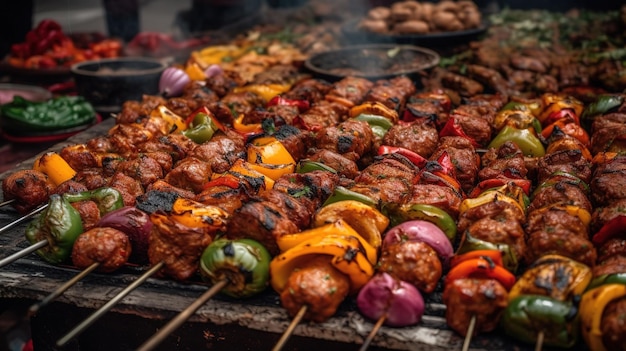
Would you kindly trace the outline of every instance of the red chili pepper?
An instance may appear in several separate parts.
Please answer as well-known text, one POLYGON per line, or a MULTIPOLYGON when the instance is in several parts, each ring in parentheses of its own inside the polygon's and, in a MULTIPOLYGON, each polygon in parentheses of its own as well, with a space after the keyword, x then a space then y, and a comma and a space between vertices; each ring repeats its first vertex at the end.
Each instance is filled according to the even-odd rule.
POLYGON ((465 138, 469 140, 474 147, 479 147, 480 145, 472 138, 468 136, 457 122, 457 118, 454 116, 450 116, 446 123, 442 129, 439 134, 440 137, 449 136, 457 136, 465 138))
POLYGON ((418 167, 421 168, 428 162, 425 158, 418 154, 412 151, 402 147, 398 147, 385 145, 383 145, 378 148, 377 154, 381 156, 387 154, 396 153, 401 155, 405 157, 418 167))
POLYGON ((308 100, 300 100, 288 99, 281 96, 277 95, 270 100, 267 104, 267 106, 277 106, 275 105, 284 106, 297 106, 300 112, 304 112, 310 108, 310 104, 308 100))
POLYGON ((456 255, 451 259, 450 266, 452 268, 460 264, 461 263, 472 259, 488 257, 493 263, 499 266, 503 266, 502 252, 497 250, 492 250, 485 249, 481 250, 476 250, 465 253, 464 254, 456 255))
POLYGON ((595 246, 598 247, 606 242, 611 239, 614 238, 624 232, 624 228, 626 228, 626 214, 624 215, 619 215, 610 220, 604 224, 600 230, 593 236, 592 241, 595 246))
POLYGON ((35 27, 35 32, 41 37, 45 36, 48 32, 53 31, 59 31, 62 29, 60 24, 57 22, 53 20, 49 19, 45 19, 41 21, 40 21, 36 28, 35 27))
POLYGON ((203 188, 206 189, 217 186, 224 186, 228 187, 232 189, 236 189, 239 188, 240 184, 239 180, 231 176, 225 175, 214 179, 208 182, 203 185, 203 188))
POLYGON ((40 39, 35 46, 34 50, 33 50, 35 54, 42 54, 52 48, 55 44, 59 44, 62 40, 68 38, 59 30, 52 30, 47 32, 44 37, 40 38, 40 39))
POLYGON ((479 196, 483 191, 488 189, 498 187, 510 183, 514 184, 522 189, 526 195, 530 194, 531 183, 529 180, 525 179, 507 178, 504 177, 500 178, 493 178, 482 181, 475 187, 469 195, 470 198, 474 198, 479 196))
POLYGON ((487 256, 484 257, 474 258, 462 262, 452 268, 447 275, 445 285, 449 284, 458 279, 467 278, 490 279, 494 279, 501 283, 507 291, 511 289, 515 283, 516 279, 514 275, 502 266, 498 265, 487 256))

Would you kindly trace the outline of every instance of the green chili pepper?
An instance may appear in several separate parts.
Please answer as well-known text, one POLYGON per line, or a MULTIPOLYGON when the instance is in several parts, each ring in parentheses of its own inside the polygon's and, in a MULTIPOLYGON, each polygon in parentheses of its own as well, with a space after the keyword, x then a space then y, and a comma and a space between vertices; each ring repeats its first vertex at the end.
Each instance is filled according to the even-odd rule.
POLYGON ((37 220, 32 221, 26 229, 25 236, 30 244, 34 244, 44 240, 48 240, 48 245, 37 251, 37 254, 46 261, 53 264, 59 264, 65 262, 71 255, 74 242, 79 235, 83 232, 82 220, 78 211, 72 207, 70 203, 60 195, 54 194, 50 196, 48 206, 41 214, 37 220))
POLYGON ((200 271, 203 279, 209 281, 213 284, 226 279, 228 283, 220 292, 235 298, 245 298, 261 292, 268 286, 269 276, 269 265, 271 257, 267 250, 259 243, 250 239, 240 239, 236 240, 218 239, 209 245, 202 254, 200 264, 200 271))
POLYGON ((543 332, 545 345, 567 348, 573 347, 577 343, 579 336, 579 327, 578 308, 570 303, 557 300, 549 297, 538 295, 522 295, 515 298, 510 301, 501 318, 501 324, 506 334, 524 342, 535 344, 538 332, 543 332))
POLYGON ((464 234, 464 238, 458 248, 456 254, 458 255, 477 250, 496 250, 501 252, 504 266, 507 269, 512 272, 516 272, 518 265, 518 260, 514 251, 509 245, 501 243, 493 243, 482 240, 472 236, 470 232, 466 231, 464 234))
POLYGON ((31 102, 19 96, 15 96, 13 101, 0 107, 0 113, 3 117, 2 122, 2 127, 6 130, 14 130, 21 131, 25 130, 34 131, 47 131, 71 128, 84 125, 95 120, 96 113, 91 104, 82 97, 78 96, 62 96, 54 98, 44 102, 31 102))
POLYGON ((82 201, 92 201, 96 203, 101 215, 103 215, 114 210, 116 210, 124 206, 123 198, 120 192, 114 188, 106 187, 100 188, 88 191, 76 193, 66 193, 62 195, 64 199, 71 203, 82 201))
POLYGON ((404 222, 417 219, 428 221, 438 226, 445 234, 448 239, 452 242, 455 240, 457 231, 456 223, 452 217, 446 212, 434 206, 426 204, 406 204, 402 205, 390 203, 383 205, 381 211, 389 218, 390 222, 389 226, 392 227, 404 222))
POLYGON ((347 200, 353 200, 358 201, 370 206, 375 207, 377 206, 377 203, 371 198, 365 195, 350 190, 342 186, 336 186, 334 191, 332 195, 324 202, 323 206, 325 206, 335 202, 347 200))
POLYGON ((379 137, 382 138, 393 125, 391 121, 387 118, 382 116, 369 114, 360 114, 354 119, 367 122, 370 126, 374 134, 379 137))
POLYGON ((201 144, 210 140, 219 128, 208 114, 202 113, 197 113, 193 119, 189 129, 183 131, 182 134, 184 135, 196 143, 201 144))
POLYGON ((498 148, 506 142, 510 141, 516 144, 521 150, 525 156, 534 157, 541 157, 545 155, 545 150, 539 138, 535 135, 534 128, 519 129, 509 126, 504 126, 497 135, 490 143, 487 147, 492 148, 498 148))
POLYGON ((323 163, 309 160, 301 160, 298 164, 296 170, 297 173, 305 173, 313 171, 320 170, 330 172, 336 174, 337 174, 337 171, 323 163))
POLYGON ((623 104, 624 100, 624 96, 620 95, 602 95, 597 98, 597 100, 587 105, 582 114, 581 118, 581 122, 588 130, 591 125, 595 117, 608 113, 623 104))
POLYGON ((617 284, 626 285, 626 273, 615 273, 611 274, 604 274, 596 277, 592 279, 589 285, 587 286, 586 291, 591 290, 602 285, 617 284))

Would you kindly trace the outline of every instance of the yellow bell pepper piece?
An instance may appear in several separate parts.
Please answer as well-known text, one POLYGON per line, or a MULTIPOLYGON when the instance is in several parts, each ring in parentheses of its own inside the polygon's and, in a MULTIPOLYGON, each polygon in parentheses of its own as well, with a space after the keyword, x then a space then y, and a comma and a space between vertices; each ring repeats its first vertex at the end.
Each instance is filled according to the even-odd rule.
POLYGON ((372 276, 374 272, 373 267, 363 251, 361 243, 356 236, 336 235, 327 235, 322 237, 317 236, 309 240, 303 242, 289 250, 275 257, 270 264, 271 280, 271 284, 275 291, 282 292, 285 288, 290 275, 295 270, 306 265, 310 260, 314 256, 322 255, 327 256, 334 268, 347 275, 350 281, 350 294, 356 294, 360 288, 364 286, 372 276))
POLYGON ((333 223, 339 220, 343 220, 371 245, 375 248, 379 248, 382 243, 382 234, 389 224, 389 219, 375 208, 355 200, 344 200, 329 204, 323 207, 315 214, 313 222, 313 227, 319 227, 329 223, 333 223))
POLYGON ((578 206, 572 205, 558 204, 550 205, 536 210, 533 212, 543 213, 554 209, 564 211, 573 216, 578 217, 585 227, 588 227, 591 221, 591 214, 585 209, 578 206))
POLYGON ((33 167, 34 170, 39 171, 47 175, 49 180, 53 185, 57 186, 66 181, 71 179, 76 175, 76 171, 58 154, 55 152, 46 152, 35 160, 33 167))
POLYGON ((179 198, 174 202, 170 216, 175 222, 185 226, 193 228, 210 227, 217 229, 221 228, 225 225, 229 215, 227 212, 216 206, 206 205, 189 199, 179 198))
POLYGON ((295 169, 295 164, 281 164, 279 165, 263 163, 249 163, 248 166, 252 169, 266 176, 275 181, 285 174, 294 173, 295 169))
POLYGON ((543 256, 530 266, 518 280, 509 293, 509 302, 519 295, 541 295, 548 296, 561 301, 570 301, 577 296, 581 296, 589 284, 592 278, 592 271, 588 266, 564 256, 553 254, 543 256))
POLYGON ((328 235, 342 235, 353 236, 359 239, 369 261, 374 265, 377 261, 377 247, 372 246, 369 242, 347 223, 343 219, 339 219, 331 223, 328 223, 318 227, 291 234, 280 235, 277 239, 277 244, 280 250, 284 252, 302 243, 302 242, 328 235))
POLYGON ((233 129, 241 133, 251 133, 255 132, 262 131, 262 127, 261 123, 257 123, 245 124, 244 125, 243 120, 245 116, 244 114, 240 114, 238 117, 233 119, 233 129))
POLYGON ((602 338, 601 324, 603 313, 607 305, 614 300, 626 296, 626 285, 618 284, 610 284, 600 286, 589 291, 584 294, 579 305, 580 311, 579 312, 583 337, 590 350, 597 351, 606 351, 602 338))
POLYGON ((362 114, 368 114, 381 116, 386 118, 390 120, 394 124, 398 122, 399 118, 398 112, 394 110, 379 102, 374 102, 368 101, 356 106, 352 107, 349 112, 349 117, 354 118, 362 114))
POLYGON ((571 109, 575 112, 576 116, 581 116, 584 109, 584 104, 580 101, 571 96, 562 95, 562 94, 547 93, 541 96, 543 104, 543 111, 539 115, 539 119, 542 123, 553 113, 558 112, 563 109, 571 109))
POLYGON ((519 202, 512 198, 498 191, 488 191, 476 198, 470 198, 464 199, 461 203, 459 207, 459 215, 463 214, 463 213, 472 208, 476 207, 492 202, 502 201, 507 202, 513 205, 520 210, 521 214, 525 214, 525 209, 521 207, 519 202))
POLYGON ((191 79, 197 81, 203 81, 207 78, 206 77, 203 70, 202 69, 198 64, 194 63, 191 63, 187 64, 184 70, 190 78, 191 79))
POLYGON ((266 101, 270 101, 274 97, 278 95, 286 92, 291 89, 291 85, 287 84, 250 84, 248 85, 234 88, 233 92, 237 93, 244 92, 251 92, 256 94, 263 98, 266 101))
POLYGON ((295 164, 296 162, 289 152, 285 147, 282 142, 276 140, 262 145, 249 144, 247 151, 247 160, 251 163, 259 163, 279 165, 284 164, 295 164))
POLYGON ((238 159, 225 174, 214 173, 211 179, 217 178, 226 174, 229 175, 234 176, 239 179, 246 178, 258 178, 263 180, 265 190, 269 190, 273 188, 274 184, 275 183, 273 179, 256 170, 252 168, 250 163, 245 161, 241 159, 238 159))
POLYGON ((168 123, 169 127, 169 132, 175 133, 176 132, 180 132, 187 129, 187 125, 184 118, 176 114, 165 106, 164 105, 160 105, 151 112, 151 117, 158 117, 164 119, 168 123))

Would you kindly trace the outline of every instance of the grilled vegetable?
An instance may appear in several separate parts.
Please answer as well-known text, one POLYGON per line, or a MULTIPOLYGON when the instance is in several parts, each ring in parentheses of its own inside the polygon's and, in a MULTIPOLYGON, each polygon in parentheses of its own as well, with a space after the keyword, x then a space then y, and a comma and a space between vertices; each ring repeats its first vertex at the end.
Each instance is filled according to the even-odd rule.
POLYGON ((214 121, 214 120, 209 114, 203 113, 196 113, 188 128, 181 133, 196 143, 199 144, 209 141, 218 130, 219 128, 214 121))
POLYGON ((441 229, 431 222, 419 220, 410 220, 402 223, 389 229, 385 235, 383 243, 383 247, 391 245, 395 243, 407 241, 420 241, 425 243, 432 247, 437 253, 444 266, 448 265, 450 260, 454 254, 452 245, 441 229))
POLYGON ((104 215, 96 225, 98 227, 108 227, 116 229, 127 235, 130 241, 132 248, 132 252, 129 260, 138 263, 145 263, 148 259, 147 254, 149 242, 149 238, 152 227, 152 223, 148 214, 133 206, 127 206, 111 211, 104 215))
POLYGON ((71 179, 76 175, 76 171, 56 152, 47 152, 36 159, 33 165, 33 169, 41 172, 47 175, 51 182, 56 186, 57 186, 66 181, 71 179))
POLYGON ((324 207, 336 202, 349 200, 353 201, 357 201, 369 206, 376 206, 376 202, 371 198, 367 196, 350 190, 342 186, 336 186, 333 192, 327 199, 322 206, 324 207))
POLYGON ((78 193, 66 193, 61 196, 70 203, 82 201, 92 201, 96 203, 101 215, 103 215, 110 212, 124 207, 123 197, 118 190, 110 187, 105 187, 78 193))
POLYGON ((502 260, 504 264, 503 266, 511 272, 516 272, 518 265, 518 260, 515 253, 509 245, 501 243, 491 243, 477 238, 471 235, 470 231, 466 231, 455 255, 459 255, 478 250, 495 250, 502 253, 502 260))
POLYGON ((361 289, 357 297, 357 305, 361 313, 368 318, 376 320, 385 315, 385 320, 384 324, 394 327, 402 327, 412 325, 419 323, 424 312, 424 302, 421 293, 412 285, 403 281, 394 278, 388 274, 383 272, 376 275, 368 281, 366 285, 361 289))
POLYGON ((483 279, 493 279, 498 281, 506 290, 510 290, 515 283, 515 276, 506 269, 496 263, 487 256, 481 256, 481 257, 464 260, 457 263, 457 265, 452 267, 447 275, 445 284, 451 284, 454 280, 466 278, 483 279))
POLYGON ((436 225, 443 231, 448 239, 452 242, 456 239, 457 227, 455 221, 449 214, 435 206, 424 204, 405 204, 401 205, 395 204, 384 204, 382 208, 382 212, 389 217, 390 223, 392 227, 407 221, 414 220, 422 220, 430 222, 436 225))
POLYGON ((229 282, 220 292, 233 297, 240 298, 249 297, 261 292, 267 288, 269 279, 269 264, 271 257, 267 250, 259 243, 253 240, 247 239, 232 240, 218 239, 209 245, 203 252, 200 262, 200 272, 203 278, 214 284, 224 279, 229 282))
POLYGON ((352 107, 349 112, 350 117, 356 118, 360 115, 371 115, 383 117, 385 118, 393 124, 398 122, 399 117, 398 112, 394 110, 379 102, 372 101, 368 101, 356 106, 352 107))
POLYGON ((540 332, 544 334, 543 344, 556 347, 569 348, 577 343, 579 336, 579 326, 578 309, 570 302, 557 300, 546 296, 534 295, 520 295, 510 301, 501 318, 500 323, 507 334, 521 341, 534 344, 540 332))
POLYGON ((167 67, 163 72, 160 78, 159 83, 159 91, 163 96, 168 97, 173 97, 181 95, 185 86, 191 82, 189 75, 183 70, 177 67, 167 67))
POLYGON ((488 148, 498 148, 506 142, 510 141, 516 144, 521 150, 525 156, 532 157, 540 157, 544 156, 545 152, 544 146, 542 144, 533 128, 518 129, 510 126, 504 126, 493 140, 489 143, 488 148))
POLYGON ((21 131, 25 130, 32 131, 52 131, 66 129, 81 126, 94 121, 96 117, 95 111, 90 103, 80 96, 61 96, 42 102, 33 102, 25 99, 19 96, 15 96, 12 102, 0 106, 0 113, 2 116, 2 126, 5 131, 21 131))
POLYGON ((418 167, 422 167, 426 164, 427 160, 420 155, 412 151, 402 147, 391 146, 385 145, 381 145, 377 151, 377 155, 383 155, 393 153, 397 153, 407 158, 418 167))
POLYGON ((580 303, 580 314, 582 334, 585 341, 591 350, 598 351, 607 351, 604 345, 601 327, 603 314, 608 304, 616 300, 626 296, 626 285, 620 284, 605 284, 590 290, 584 294, 580 303))
POLYGON ((48 240, 48 245, 36 253, 46 261, 53 264, 59 264, 68 260, 71 254, 73 245, 76 239, 83 231, 83 227, 81 217, 77 210, 73 208, 67 199, 57 194, 50 195, 48 206, 37 219, 31 222, 26 229, 25 236, 30 244, 34 244, 44 240, 48 240))

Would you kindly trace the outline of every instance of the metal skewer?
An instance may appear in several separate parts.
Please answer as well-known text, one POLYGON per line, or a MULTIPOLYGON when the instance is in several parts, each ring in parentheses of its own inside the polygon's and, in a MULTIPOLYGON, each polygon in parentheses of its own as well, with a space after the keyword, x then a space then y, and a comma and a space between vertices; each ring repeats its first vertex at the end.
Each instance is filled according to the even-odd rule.
POLYGON ((52 301, 62 294, 80 280, 98 267, 100 264, 99 262, 95 262, 78 274, 58 288, 43 299, 39 302, 32 305, 29 309, 29 314, 33 315, 37 313, 39 309, 45 306, 52 301))
POLYGON ((300 309, 297 314, 292 321, 279 340, 272 350, 273 351, 280 351, 284 345, 288 340, 292 334, 295 328, 303 318, 307 310, 307 306, 303 305, 300 309))
POLYGON ((0 234, 1 234, 10 229, 14 227, 28 219, 41 212, 48 207, 48 204, 44 204, 44 205, 40 207, 35 209, 23 216, 14 221, 9 223, 0 229, 0 234))
POLYGON ((0 203, 0 207, 3 207, 11 204, 17 200, 14 199, 10 199, 12 200, 8 200, 0 203))
POLYGON ((157 346, 168 336, 183 324, 188 319, 204 304, 217 293, 228 284, 228 280, 224 279, 214 285, 190 305, 186 309, 181 312, 164 327, 161 329, 147 341, 138 348, 137 351, 148 351, 153 349, 157 346))
POLYGON ((96 321, 100 317, 110 310, 110 309, 127 295, 161 269, 166 264, 162 261, 155 265, 136 280, 120 292, 98 310, 87 318, 81 323, 56 342, 56 347, 61 347, 78 335, 96 321))
POLYGON ((360 351, 366 351, 369 346, 369 345, 386 319, 387 319, 387 315, 385 312, 377 321, 373 328, 367 337, 359 350, 360 351))
POLYGON ((474 314, 471 318, 470 323, 468 327, 467 333, 463 344, 462 351, 468 351, 469 349, 471 339, 473 335, 476 323, 476 317, 474 314))
POLYGON ((30 246, 11 255, 1 260, 0 261, 0 268, 1 268, 17 260, 18 259, 38 250, 48 245, 50 243, 46 240, 42 240, 30 246))

